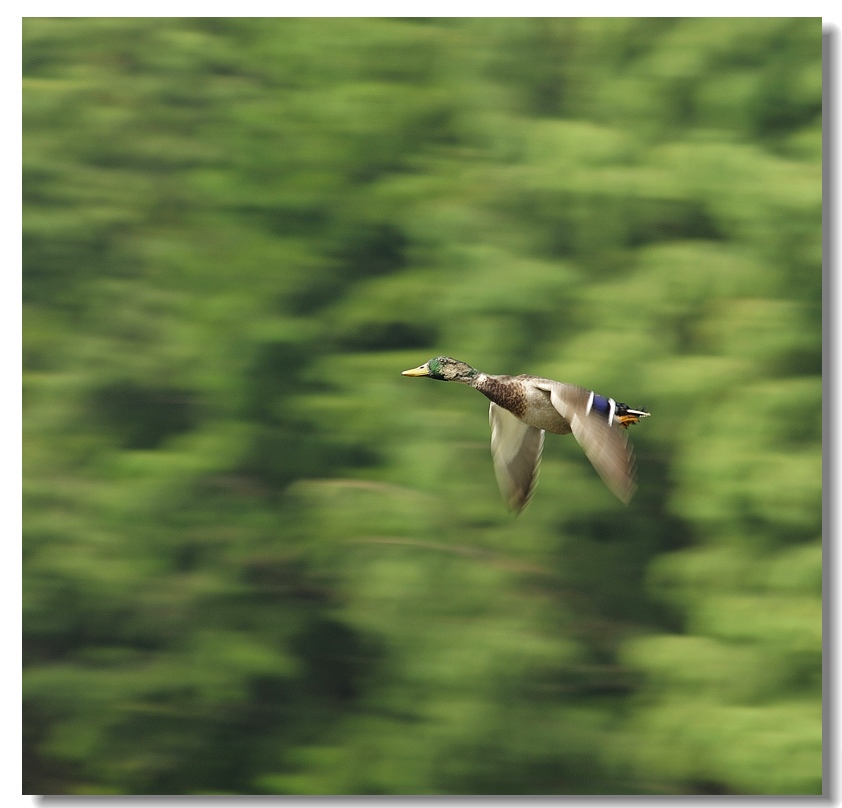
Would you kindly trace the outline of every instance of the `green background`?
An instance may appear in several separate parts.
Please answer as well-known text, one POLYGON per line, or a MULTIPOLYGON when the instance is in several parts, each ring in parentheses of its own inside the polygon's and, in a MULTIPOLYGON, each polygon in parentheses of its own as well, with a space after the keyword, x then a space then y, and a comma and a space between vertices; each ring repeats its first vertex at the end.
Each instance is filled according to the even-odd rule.
POLYGON ((23 23, 24 487, 24 792, 77 794, 818 794, 821 790, 821 302, 821 27, 819 19, 29 19, 23 23), (485 398, 463 387, 403 378, 398 373, 444 352, 491 373, 534 373, 585 386, 653 413, 633 430, 641 487, 628 509, 612 499, 572 438, 548 437, 536 498, 521 518, 507 515, 493 479, 485 398))

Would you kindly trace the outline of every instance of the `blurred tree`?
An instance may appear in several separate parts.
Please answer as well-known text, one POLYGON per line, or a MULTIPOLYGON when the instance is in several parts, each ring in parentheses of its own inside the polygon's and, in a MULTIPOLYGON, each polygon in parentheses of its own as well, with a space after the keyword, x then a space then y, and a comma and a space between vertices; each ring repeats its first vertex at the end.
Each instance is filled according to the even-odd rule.
POLYGON ((821 792, 821 34, 817 19, 31 19, 24 19, 24 791, 30 793, 529 794, 652 793, 816 794, 821 792), (483 402, 447 385, 405 384, 398 371, 445 351, 491 372, 536 372, 648 405, 654 416, 635 434, 642 485, 629 509, 617 507, 571 439, 548 440, 538 496, 522 518, 512 522, 497 500, 483 402))

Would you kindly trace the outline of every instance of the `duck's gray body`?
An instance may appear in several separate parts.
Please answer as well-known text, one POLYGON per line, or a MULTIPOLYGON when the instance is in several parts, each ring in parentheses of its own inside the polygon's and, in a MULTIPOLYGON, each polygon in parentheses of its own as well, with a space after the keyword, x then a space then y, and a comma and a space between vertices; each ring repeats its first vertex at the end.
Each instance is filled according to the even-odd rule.
POLYGON ((502 495, 509 506, 519 512, 527 505, 535 489, 545 433, 564 435, 572 432, 606 485, 624 504, 629 502, 635 490, 635 462, 625 428, 650 414, 644 410, 635 410, 579 386, 531 375, 510 376, 485 374, 460 361, 447 357, 438 357, 417 368, 404 371, 406 376, 424 376, 443 381, 457 381, 473 387, 490 399, 489 418, 492 431, 491 445, 495 471, 502 495))
POLYGON ((480 374, 473 386, 487 397, 493 403, 509 412, 529 426, 559 435, 569 434, 572 430, 569 423, 552 404, 549 392, 553 384, 560 384, 551 380, 531 375, 521 375, 517 376, 480 374))

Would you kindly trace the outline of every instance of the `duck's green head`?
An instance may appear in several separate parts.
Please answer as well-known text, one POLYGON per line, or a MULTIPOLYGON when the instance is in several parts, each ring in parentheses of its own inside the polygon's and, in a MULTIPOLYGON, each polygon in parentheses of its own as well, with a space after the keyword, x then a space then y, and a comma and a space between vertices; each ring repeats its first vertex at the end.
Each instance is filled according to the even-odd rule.
POLYGON ((424 364, 418 367, 403 371, 402 376, 425 376, 437 380, 469 383, 478 375, 478 371, 466 363, 446 356, 441 356, 429 360, 424 364))

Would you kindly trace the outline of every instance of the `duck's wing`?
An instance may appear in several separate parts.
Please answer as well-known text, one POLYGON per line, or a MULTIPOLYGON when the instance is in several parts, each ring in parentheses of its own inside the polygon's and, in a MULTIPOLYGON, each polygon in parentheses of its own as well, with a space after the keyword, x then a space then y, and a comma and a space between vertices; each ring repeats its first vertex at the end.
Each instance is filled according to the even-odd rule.
POLYGON ((594 393, 579 386, 548 380, 542 387, 548 391, 554 408, 568 421, 575 438, 606 485, 623 503, 628 504, 636 490, 635 475, 635 462, 632 448, 626 432, 616 421, 610 425, 605 415, 592 409, 588 413, 588 405, 594 393))
POLYGON ((500 490, 504 500, 511 509, 519 512, 523 510, 529 502, 536 486, 544 438, 544 431, 523 423, 508 411, 492 402, 489 409, 489 419, 492 431, 491 444, 494 468, 500 490))

